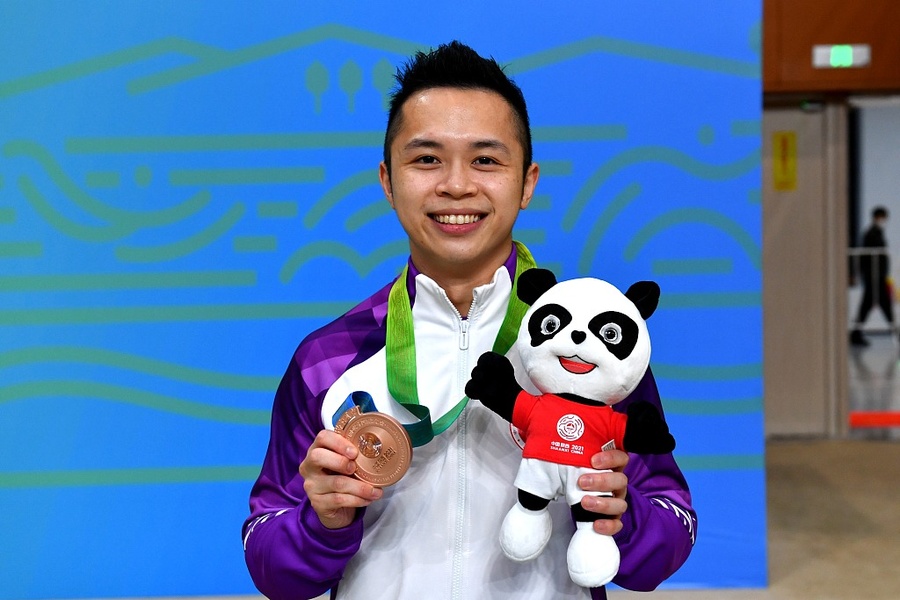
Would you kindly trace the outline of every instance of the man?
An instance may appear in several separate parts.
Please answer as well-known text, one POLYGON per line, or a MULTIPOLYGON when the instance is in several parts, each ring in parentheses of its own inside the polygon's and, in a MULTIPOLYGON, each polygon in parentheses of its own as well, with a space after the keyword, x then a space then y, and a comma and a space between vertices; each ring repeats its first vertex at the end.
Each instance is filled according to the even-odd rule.
MULTIPOLYGON (((517 564, 502 556, 497 536, 503 517, 515 500, 514 479, 522 453, 507 423, 476 401, 465 402, 463 389, 479 356, 495 346, 511 301, 515 274, 532 263, 527 249, 512 242, 512 229, 519 211, 529 206, 540 171, 533 161, 527 109, 521 91, 494 63, 455 41, 429 53, 419 53, 400 72, 389 116, 379 180, 410 241, 410 261, 402 277, 301 343, 275 395, 270 445, 260 476, 250 495, 251 514, 243 529, 246 561, 256 586, 271 599, 310 598, 332 589, 337 598, 553 598, 590 596, 571 582, 566 569, 566 547, 574 526, 565 503, 554 503, 554 536, 540 558, 517 564), (409 389, 432 414, 435 438, 415 450, 411 468, 398 483, 382 490, 352 477, 358 450, 330 427, 348 395, 360 389, 372 394, 379 410, 407 423, 414 419, 398 402, 411 402, 397 390, 409 389), (411 316, 413 337, 397 342, 400 320, 411 316), (414 349, 411 369, 397 362, 404 348, 414 349), (412 376, 405 387, 393 381, 400 372, 412 376)), ((584 490, 613 495, 586 497, 583 507, 597 513, 596 532, 616 536, 623 557, 616 583, 634 589, 651 590, 681 566, 691 550, 696 523, 687 486, 671 455, 639 458, 614 449, 592 456, 592 466, 611 471, 587 476, 579 482, 584 490)), ((660 402, 649 374, 630 398, 660 402)), ((603 588, 589 592, 595 598, 606 597, 603 588)))
POLYGON ((889 264, 884 227, 888 219, 888 210, 880 206, 872 210, 872 222, 864 234, 862 246, 869 251, 860 259, 860 268, 863 287, 863 295, 858 310, 856 322, 851 334, 851 343, 856 346, 867 346, 868 342, 862 334, 862 327, 876 301, 881 309, 892 331, 894 332, 893 299, 888 280, 889 264))

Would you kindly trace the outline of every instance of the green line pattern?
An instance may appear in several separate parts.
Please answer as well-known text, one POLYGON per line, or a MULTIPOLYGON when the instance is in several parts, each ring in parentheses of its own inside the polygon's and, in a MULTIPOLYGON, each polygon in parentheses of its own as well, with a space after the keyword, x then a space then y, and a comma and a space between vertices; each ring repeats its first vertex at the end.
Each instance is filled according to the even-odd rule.
POLYGON ((678 455, 676 449, 676 458, 683 471, 762 471, 765 467, 765 458, 763 454, 732 455, 704 455, 686 456, 678 455))
POLYGON ((585 55, 601 52, 683 67, 692 69, 717 72, 743 78, 760 79, 760 64, 727 59, 720 56, 708 55, 678 50, 671 48, 606 37, 596 36, 559 46, 512 61, 507 70, 512 75, 547 67, 554 64, 578 58, 585 55))
POLYGON ((694 224, 701 223, 722 231, 731 237, 743 250, 756 269, 761 271, 761 249, 751 235, 737 222, 716 211, 699 208, 684 208, 671 211, 646 223, 634 236, 624 250, 624 256, 626 260, 633 261, 643 247, 653 238, 661 232, 682 224, 694 224))
POLYGON ((54 380, 19 383, 0 387, 0 404, 44 398, 70 398, 75 397, 118 404, 126 404, 200 420, 255 426, 269 424, 269 411, 209 405, 133 388, 103 382, 70 380, 54 380))
POLYGON ((712 292, 708 293, 673 293, 661 296, 659 306, 666 309, 726 309, 753 308, 762 306, 761 293, 757 292, 712 292))
POLYGON ((240 287, 254 287, 257 283, 257 274, 253 271, 198 271, 192 272, 118 273, 93 273, 38 275, 10 275, 0 276, 0 292, 53 292, 149 290, 191 288, 240 287))
POLYGON ((0 241, 0 259, 39 258, 43 256, 43 244, 40 242, 4 242, 0 241))
MULTIPOLYGON (((209 199, 208 194, 200 193, 183 203, 166 209, 154 211, 129 211, 110 206, 96 199, 82 190, 64 172, 61 166, 45 148, 35 142, 26 140, 18 140, 6 143, 3 148, 3 153, 6 158, 25 157, 30 158, 38 163, 54 183, 74 205, 92 217, 112 224, 112 229, 130 232, 145 227, 156 227, 173 224, 195 214, 205 206, 209 199)), ((21 187, 31 201, 35 205, 36 188, 27 176, 22 176, 19 181, 21 187)), ((54 216, 53 221, 58 223, 64 219, 60 216, 54 216)), ((86 229, 94 229, 72 223, 72 225, 86 229)))
POLYGON ((276 376, 254 376, 202 369, 127 353, 92 347, 76 346, 45 346, 12 350, 0 353, 0 370, 19 366, 40 363, 68 363, 113 368, 167 379, 187 384, 205 386, 220 389, 272 393, 277 386, 280 378, 276 376))
POLYGON ((391 213, 392 209, 390 205, 382 195, 378 200, 372 202, 349 215, 346 220, 345 226, 347 233, 355 233, 364 226, 378 219, 391 213))
POLYGON ((65 144, 66 152, 73 154, 119 154, 174 153, 273 150, 333 149, 365 147, 382 147, 385 134, 381 131, 356 131, 352 132, 310 132, 288 133, 149 136, 111 137, 77 137, 68 139, 65 144))
POLYGON ((257 217, 264 219, 284 219, 295 218, 298 214, 298 206, 296 202, 290 201, 263 201, 258 203, 257 208, 257 217))
POLYGON ((703 382, 714 381, 722 381, 748 379, 759 379, 762 375, 762 363, 730 365, 704 365, 700 366, 664 364, 653 362, 652 371, 657 377, 687 381, 699 381, 703 382))
POLYGON ((371 186, 378 186, 378 197, 383 197, 379 182, 377 169, 366 169, 348 177, 326 192, 310 209, 303 218, 304 226, 308 229, 313 229, 335 205, 347 196, 356 191, 371 186))
POLYGON ((658 276, 708 275, 728 275, 734 271, 734 265, 732 260, 728 258, 707 258, 705 259, 658 259, 653 261, 653 273, 658 276))
POLYGON ((259 466, 180 466, 180 467, 100 469, 61 471, 26 471, 0 472, 0 488, 8 489, 77 487, 98 486, 153 485, 243 482, 252 482, 259 474, 259 466))
POLYGON ((277 250, 278 244, 278 240, 277 236, 269 235, 262 235, 260 236, 236 236, 233 240, 233 248, 235 252, 243 253, 254 252, 273 252, 277 250))
POLYGON ((704 180, 724 180, 736 178, 758 167, 759 161, 759 151, 757 150, 730 164, 716 165, 701 162, 674 148, 657 146, 630 148, 621 153, 597 169, 579 191, 563 217, 563 230, 571 231, 584 211, 587 204, 599 188, 613 175, 627 168, 641 163, 658 162, 669 165, 704 180))
POLYGON ((334 318, 352 308, 359 300, 270 304, 170 305, 148 306, 108 306, 94 307, 15 309, 0 310, 0 326, 33 326, 68 325, 162 323, 197 322, 232 322, 292 319, 323 318, 334 318))
POLYGON ((174 186, 238 185, 292 184, 297 183, 316 183, 324 181, 325 177, 324 169, 320 167, 263 167, 265 168, 219 169, 183 169, 173 170, 169 175, 170 184, 174 186))
POLYGON ((236 203, 215 222, 206 229, 178 242, 162 246, 146 247, 139 247, 121 246, 116 248, 115 254, 118 259, 125 262, 140 263, 159 262, 172 260, 192 254, 214 243, 234 227, 240 221, 246 209, 242 203, 236 203))
POLYGON ((320 241, 312 242, 300 248, 291 255, 281 268, 279 278, 284 285, 292 281, 297 272, 309 261, 326 257, 334 258, 343 261, 354 269, 361 278, 366 276, 375 267, 389 260, 402 260, 408 252, 408 242, 404 240, 399 240, 381 246, 365 256, 360 255, 356 250, 342 243, 329 241, 320 241))
POLYGON ((592 271, 592 263, 598 248, 604 237, 605 233, 612 225, 618 216, 637 199, 643 189, 636 183, 632 183, 613 197, 600 214, 591 228, 581 254, 578 265, 578 272, 583 275, 589 275, 592 271))
POLYGON ((695 417, 760 413, 763 407, 763 401, 762 397, 744 399, 700 400, 687 400, 667 397, 662 399, 666 414, 672 414, 685 415, 695 417))

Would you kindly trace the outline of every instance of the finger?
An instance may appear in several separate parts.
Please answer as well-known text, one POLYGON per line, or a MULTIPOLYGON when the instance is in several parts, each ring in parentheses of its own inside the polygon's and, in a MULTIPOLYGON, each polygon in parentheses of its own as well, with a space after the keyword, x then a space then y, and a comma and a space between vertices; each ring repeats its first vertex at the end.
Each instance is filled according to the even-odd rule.
POLYGON ((620 519, 601 519, 594 521, 593 526, 594 531, 600 534, 605 535, 612 536, 622 530, 623 525, 620 519))
POLYGON ((591 467, 601 470, 606 469, 622 471, 629 462, 629 457, 628 453, 621 450, 607 450, 594 454, 591 458, 591 467))
POLYGON ((314 476, 318 473, 324 472, 348 474, 352 474, 355 469, 355 459, 358 454, 358 450, 344 438, 333 431, 322 430, 316 437, 308 449, 306 456, 299 466, 299 472, 304 479, 314 476))
POLYGON ((611 517, 615 520, 619 518, 627 509, 627 502, 621 499, 610 496, 585 496, 581 501, 581 506, 588 511, 611 517))
POLYGON ((323 475, 341 474, 346 475, 350 475, 356 470, 356 463, 346 456, 324 447, 310 447, 306 457, 299 467, 299 471, 304 480, 323 475))
POLYGON ((310 448, 325 448, 342 455, 354 461, 358 454, 358 449, 344 437, 334 431, 328 430, 324 430, 319 432, 310 448))
POLYGON ((602 472, 590 473, 579 476, 578 486, 585 491, 594 492, 610 493, 619 498, 624 498, 627 491, 628 478, 624 473, 612 471, 606 471, 602 472))
POLYGON ((339 508, 365 506, 383 496, 383 490, 355 478, 344 475, 319 475, 304 480, 304 489, 317 510, 331 510, 339 508))

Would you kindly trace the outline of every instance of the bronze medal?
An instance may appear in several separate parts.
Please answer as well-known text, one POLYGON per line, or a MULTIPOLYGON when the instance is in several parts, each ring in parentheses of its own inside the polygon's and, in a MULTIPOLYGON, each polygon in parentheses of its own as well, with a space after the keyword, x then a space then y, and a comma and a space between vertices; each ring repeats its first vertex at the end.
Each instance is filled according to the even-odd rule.
POLYGON ((347 439, 358 448, 359 454, 356 460, 357 467, 354 476, 376 487, 385 487, 393 484, 400 480, 409 468, 412 456, 412 445, 408 434, 401 424, 391 416, 376 412, 362 413, 358 407, 354 406, 343 413, 335 426, 335 431, 347 439))

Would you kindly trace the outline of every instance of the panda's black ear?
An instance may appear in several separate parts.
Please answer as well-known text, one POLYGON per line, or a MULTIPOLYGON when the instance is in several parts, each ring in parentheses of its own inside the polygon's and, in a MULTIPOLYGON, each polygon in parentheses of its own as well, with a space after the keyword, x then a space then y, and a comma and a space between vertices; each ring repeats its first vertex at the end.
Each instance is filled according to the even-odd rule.
POLYGON ((658 284, 652 281, 640 281, 635 283, 629 288, 625 294, 637 307, 643 319, 648 319, 654 312, 658 305, 660 294, 660 288, 658 284))
POLYGON ((530 306, 544 293, 555 285, 557 282, 555 275, 548 269, 532 268, 523 272, 519 277, 517 281, 517 295, 519 299, 530 306))

